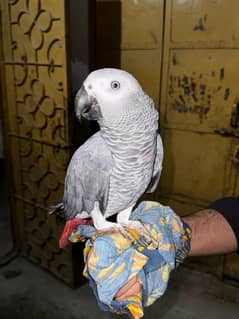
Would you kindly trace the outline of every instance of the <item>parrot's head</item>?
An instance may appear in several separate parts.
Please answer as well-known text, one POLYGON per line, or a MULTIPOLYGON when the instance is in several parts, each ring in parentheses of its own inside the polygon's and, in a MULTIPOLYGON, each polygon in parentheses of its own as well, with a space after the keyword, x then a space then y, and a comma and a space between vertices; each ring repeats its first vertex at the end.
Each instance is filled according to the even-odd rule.
POLYGON ((139 83, 132 75, 125 71, 118 69, 106 68, 97 70, 89 74, 79 91, 76 93, 75 104, 76 115, 79 119, 82 116, 87 119, 100 121, 102 119, 113 121, 123 118, 124 116, 133 112, 139 112, 141 108, 146 107, 144 103, 137 103, 140 99, 140 97, 145 95, 139 83))

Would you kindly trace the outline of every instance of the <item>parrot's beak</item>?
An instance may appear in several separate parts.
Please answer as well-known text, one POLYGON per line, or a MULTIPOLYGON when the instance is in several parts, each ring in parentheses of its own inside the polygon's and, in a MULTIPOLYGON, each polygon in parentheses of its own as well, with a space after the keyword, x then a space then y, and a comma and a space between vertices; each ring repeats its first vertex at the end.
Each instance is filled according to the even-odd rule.
POLYGON ((95 120, 99 119, 100 115, 101 115, 99 106, 97 100, 93 97, 89 95, 84 86, 83 84, 80 89, 77 93, 75 99, 75 109, 76 115, 79 119, 83 117, 90 120, 95 120))

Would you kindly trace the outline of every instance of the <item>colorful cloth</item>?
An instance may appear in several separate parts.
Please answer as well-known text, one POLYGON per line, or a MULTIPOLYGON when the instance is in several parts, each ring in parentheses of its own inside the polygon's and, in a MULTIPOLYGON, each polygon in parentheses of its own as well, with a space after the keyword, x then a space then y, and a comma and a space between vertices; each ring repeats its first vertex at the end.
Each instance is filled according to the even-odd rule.
POLYGON ((88 238, 84 251, 84 259, 85 263, 84 276, 88 278, 101 309, 106 311, 108 310, 118 313, 127 313, 135 319, 143 317, 143 307, 151 305, 156 300, 163 295, 167 287, 170 273, 174 269, 182 262, 189 252, 191 233, 190 228, 173 211, 170 207, 162 205, 156 202, 146 201, 140 203, 136 210, 132 213, 131 220, 137 220, 141 221, 145 228, 158 243, 157 250, 134 230, 128 229, 135 239, 135 243, 126 238, 119 232, 110 233, 95 237, 95 228, 89 225, 79 225, 76 231, 70 235, 69 239, 72 243, 79 241, 83 237, 88 238), (142 290, 136 294, 123 301, 116 301, 114 298, 118 291, 135 276, 138 276, 142 284, 142 290))

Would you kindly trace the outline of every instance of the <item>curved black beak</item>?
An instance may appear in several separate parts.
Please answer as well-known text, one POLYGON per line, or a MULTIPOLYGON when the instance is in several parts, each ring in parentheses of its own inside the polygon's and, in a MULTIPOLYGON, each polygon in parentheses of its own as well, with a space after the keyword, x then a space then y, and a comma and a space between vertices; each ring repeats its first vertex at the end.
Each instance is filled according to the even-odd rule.
POLYGON ((98 104, 96 99, 88 94, 84 87, 84 84, 80 89, 77 93, 75 99, 75 109, 76 115, 80 120, 82 116, 83 117, 90 120, 97 120, 101 114, 100 113, 99 105, 98 104))
POLYGON ((84 87, 83 84, 82 86, 78 92, 77 93, 75 99, 75 109, 76 115, 80 120, 81 116, 82 116, 86 115, 91 109, 92 105, 92 102, 91 102, 87 92, 84 87))

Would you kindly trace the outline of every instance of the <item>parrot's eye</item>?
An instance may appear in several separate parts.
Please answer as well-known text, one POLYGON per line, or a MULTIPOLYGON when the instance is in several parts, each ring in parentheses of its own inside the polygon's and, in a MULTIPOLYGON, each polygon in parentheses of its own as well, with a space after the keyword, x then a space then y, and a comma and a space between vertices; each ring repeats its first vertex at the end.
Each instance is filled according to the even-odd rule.
POLYGON ((120 83, 117 81, 112 81, 111 84, 111 88, 114 89, 119 89, 120 87, 120 83))

